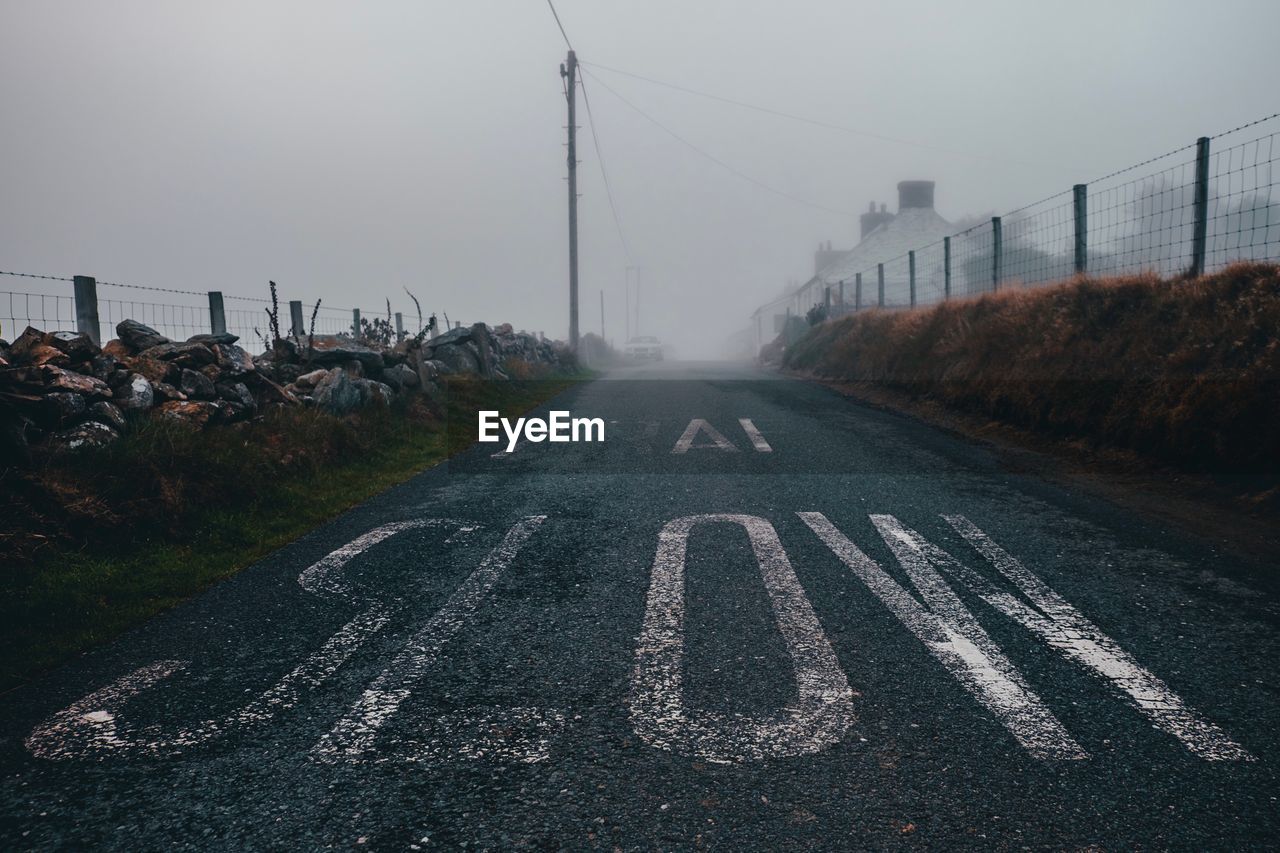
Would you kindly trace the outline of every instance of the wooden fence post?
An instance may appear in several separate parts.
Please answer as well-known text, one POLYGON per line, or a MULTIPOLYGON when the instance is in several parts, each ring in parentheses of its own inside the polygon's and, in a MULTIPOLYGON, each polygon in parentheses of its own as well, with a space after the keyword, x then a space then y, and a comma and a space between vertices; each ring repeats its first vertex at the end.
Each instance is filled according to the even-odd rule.
POLYGON ((992 256, 992 292, 999 290, 1001 275, 1002 247, 1002 226, 1000 217, 993 217, 991 221, 993 245, 992 256))
POLYGON ((76 275, 73 280, 77 331, 86 335, 96 344, 101 345, 101 336, 99 314, 96 290, 96 281, 94 277, 76 275))
POLYGON ((208 291, 208 299, 210 318, 210 330, 212 334, 222 334, 227 333, 223 294, 218 291, 208 291))
POLYGON ((1087 272, 1087 184, 1076 184, 1073 189, 1074 227, 1075 231, 1074 242, 1074 272, 1080 276, 1087 272))
POLYGON ((910 307, 915 308, 917 300, 916 279, 916 259, 914 250, 908 251, 909 269, 909 277, 910 307))
POLYGON ((1203 275, 1206 270, 1209 168, 1210 140, 1207 136, 1197 140, 1197 149, 1195 171, 1193 240, 1192 251, 1192 259, 1189 275, 1193 278, 1203 275))
POLYGON ((951 237, 944 237, 944 299, 950 299, 952 294, 951 243, 951 237))

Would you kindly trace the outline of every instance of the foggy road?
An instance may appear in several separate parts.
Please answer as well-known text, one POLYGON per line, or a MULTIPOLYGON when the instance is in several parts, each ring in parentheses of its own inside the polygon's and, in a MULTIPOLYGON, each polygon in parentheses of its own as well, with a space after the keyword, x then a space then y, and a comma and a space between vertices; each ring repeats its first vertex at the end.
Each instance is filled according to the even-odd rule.
POLYGON ((606 420, 604 443, 482 445, 371 500, 113 643, 0 698, 0 848, 318 847, 615 849, 969 847, 1222 849, 1264 845, 1280 828, 1276 715, 1280 601, 1264 566, 1244 565, 1201 541, 1092 497, 1003 468, 989 451, 942 431, 843 399, 828 389, 743 367, 671 363, 615 370, 542 406, 606 420))

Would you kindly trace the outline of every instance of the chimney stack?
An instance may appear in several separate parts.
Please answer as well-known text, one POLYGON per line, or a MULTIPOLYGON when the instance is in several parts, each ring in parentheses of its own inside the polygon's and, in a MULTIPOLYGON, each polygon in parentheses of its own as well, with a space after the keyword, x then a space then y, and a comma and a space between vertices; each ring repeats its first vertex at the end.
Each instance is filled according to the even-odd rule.
POLYGON ((887 212, 886 205, 881 204, 879 212, 876 208, 876 204, 873 200, 869 205, 868 212, 860 215, 860 229, 861 239, 864 239, 879 226, 892 220, 895 216, 887 212))
POLYGON ((935 181, 914 180, 912 181, 902 181, 898 183, 899 201, 899 212, 909 208, 917 208, 932 209, 934 205, 934 193, 935 181))

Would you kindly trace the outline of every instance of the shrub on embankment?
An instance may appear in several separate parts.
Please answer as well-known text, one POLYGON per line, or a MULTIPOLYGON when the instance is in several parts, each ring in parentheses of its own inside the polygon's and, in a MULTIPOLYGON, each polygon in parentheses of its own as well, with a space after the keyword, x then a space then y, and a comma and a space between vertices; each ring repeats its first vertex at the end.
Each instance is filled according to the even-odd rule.
POLYGON ((1150 454, 1196 470, 1273 476, 1280 473, 1280 266, 1239 264, 1196 280, 1163 280, 1151 275, 1106 279, 1082 278, 1057 286, 1026 290, 1014 289, 911 311, 867 311, 817 326, 785 352, 783 366, 826 378, 876 384, 1024 428, 1150 454))

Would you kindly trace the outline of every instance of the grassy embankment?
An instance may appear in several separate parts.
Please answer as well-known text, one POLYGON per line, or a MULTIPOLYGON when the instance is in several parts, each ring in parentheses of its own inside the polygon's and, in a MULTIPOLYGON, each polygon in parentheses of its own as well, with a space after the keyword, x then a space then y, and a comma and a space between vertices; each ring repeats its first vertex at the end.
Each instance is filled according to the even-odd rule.
POLYGON ((785 353, 784 367, 822 377, 893 392, 1044 435, 1141 454, 1190 471, 1233 478, 1263 501, 1274 503, 1280 478, 1280 266, 1240 263, 1221 272, 1192 281, 1140 276, 1106 279, 1081 278, 1054 287, 1014 289, 911 311, 869 311, 816 326, 785 353))
POLYGON ((430 411, 423 400, 339 418, 314 410, 280 410, 253 422, 196 432, 152 418, 135 421, 118 442, 102 450, 46 459, 29 468, 0 470, 0 691, 89 647, 107 641, 128 628, 226 578, 335 515, 433 465, 474 437, 477 409, 498 409, 505 417, 524 412, 584 378, 586 374, 527 381, 459 381, 450 383, 444 411, 430 411))

